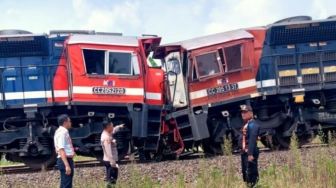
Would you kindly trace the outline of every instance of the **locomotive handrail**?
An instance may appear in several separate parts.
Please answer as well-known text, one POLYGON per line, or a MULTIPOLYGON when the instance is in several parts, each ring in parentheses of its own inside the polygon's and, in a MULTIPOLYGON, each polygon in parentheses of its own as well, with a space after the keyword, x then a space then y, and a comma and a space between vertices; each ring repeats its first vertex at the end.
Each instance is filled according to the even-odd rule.
MULTIPOLYGON (((23 77, 23 73, 22 69, 27 68, 33 67, 37 67, 39 68, 44 67, 48 68, 48 72, 49 71, 51 67, 64 67, 65 69, 67 78, 69 77, 68 74, 68 72, 67 65, 51 64, 47 64, 49 65, 29 65, 21 66, 23 65, 17 66, 5 66, 7 67, 1 66, 0 68, 0 72, 1 78, 0 82, 2 91, 1 90, 2 102, 4 108, 5 108, 7 104, 6 105, 5 90, 3 80, 3 74, 4 70, 13 68, 16 69, 16 68, 20 69, 20 77, 24 78, 23 77)), ((52 103, 56 102, 55 101, 54 88, 53 82, 53 79, 50 79, 51 95, 52 103)), ((69 82, 67 87, 68 93, 68 100, 70 99, 69 82)), ((21 81, 23 92, 24 90, 24 79, 22 79, 21 81)), ((45 84, 46 82, 46 75, 43 75, 43 80, 45 84)), ((46 91, 46 86, 44 83, 44 91, 46 91)), ((25 97, 23 97, 24 102, 25 101, 25 97)))
POLYGON ((21 117, 10 117, 6 119, 5 120, 2 125, 4 131, 14 131, 16 130, 11 130, 6 127, 6 125, 7 121, 8 121, 20 118, 21 117))
POLYGON ((85 76, 91 78, 109 78, 114 76, 119 78, 120 79, 131 79, 135 80, 139 79, 142 75, 141 74, 137 75, 121 75, 105 74, 92 74, 84 73, 79 76, 85 76))
MULTIPOLYGON (((177 73, 173 71, 170 71, 167 73, 169 77, 169 74, 173 74, 175 77, 174 90, 173 95, 172 102, 174 105, 175 97, 176 90, 177 84, 177 79, 178 81, 177 77, 178 77, 177 73)), ((170 84, 169 85, 170 87, 170 84)))

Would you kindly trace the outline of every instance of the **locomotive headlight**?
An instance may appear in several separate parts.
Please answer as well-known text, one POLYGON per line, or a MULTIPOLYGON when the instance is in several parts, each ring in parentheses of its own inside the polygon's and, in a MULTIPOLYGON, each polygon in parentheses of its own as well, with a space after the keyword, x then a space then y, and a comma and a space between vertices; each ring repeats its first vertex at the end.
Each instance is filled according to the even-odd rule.
POLYGON ((139 112, 142 110, 140 107, 134 107, 134 111, 139 112))
POLYGON ((227 111, 223 111, 221 112, 223 116, 224 117, 228 117, 229 116, 229 112, 227 111))
POLYGON ((88 112, 88 116, 91 117, 93 117, 95 114, 95 112, 88 112))
POLYGON ((304 101, 304 95, 303 94, 299 94, 299 95, 292 96, 294 97, 294 102, 297 103, 303 103, 304 101))
POLYGON ((319 99, 312 99, 312 102, 316 105, 320 105, 320 103, 321 103, 319 99))
POLYGON ((197 115, 201 114, 203 111, 201 108, 200 110, 196 110, 193 112, 197 115))
POLYGON ((195 115, 199 115, 203 113, 203 108, 200 106, 196 107, 195 108, 194 106, 193 111, 195 115))
POLYGON ((137 103, 133 105, 133 111, 138 112, 142 111, 143 107, 142 104, 139 104, 137 103))
POLYGON ((115 113, 108 113, 108 118, 113 119, 115 117, 115 113))

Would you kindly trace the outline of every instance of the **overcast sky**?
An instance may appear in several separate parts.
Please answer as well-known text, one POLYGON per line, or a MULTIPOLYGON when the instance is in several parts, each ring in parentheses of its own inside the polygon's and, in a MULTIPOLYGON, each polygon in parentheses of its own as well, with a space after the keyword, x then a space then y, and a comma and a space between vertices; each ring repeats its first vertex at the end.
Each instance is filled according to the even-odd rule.
POLYGON ((56 1, 44 0, 22 0, 18 1, 8 0, 0 0, 0 29, 22 29, 31 31, 35 33, 40 33, 47 32, 54 29, 87 29, 99 31, 114 32, 120 32, 126 35, 155 34, 163 37, 165 42, 172 42, 212 33, 236 29, 246 27, 266 25, 280 19, 297 15, 308 15, 316 19, 323 19, 331 15, 336 15, 336 0, 60 0, 56 1))

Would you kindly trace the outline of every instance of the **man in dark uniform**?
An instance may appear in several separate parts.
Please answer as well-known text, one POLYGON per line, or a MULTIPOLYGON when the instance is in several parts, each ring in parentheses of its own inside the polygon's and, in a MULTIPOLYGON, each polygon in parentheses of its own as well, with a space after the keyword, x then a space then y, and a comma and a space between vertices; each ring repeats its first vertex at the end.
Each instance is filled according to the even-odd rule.
POLYGON ((259 177, 258 170, 258 166, 259 148, 257 147, 257 143, 259 131, 259 126, 255 120, 253 118, 253 111, 251 106, 247 105, 242 105, 241 108, 241 112, 242 118, 245 124, 244 125, 242 129, 242 136, 241 140, 242 144, 241 163, 242 169, 243 179, 247 184, 250 187, 254 187, 257 182, 259 177))

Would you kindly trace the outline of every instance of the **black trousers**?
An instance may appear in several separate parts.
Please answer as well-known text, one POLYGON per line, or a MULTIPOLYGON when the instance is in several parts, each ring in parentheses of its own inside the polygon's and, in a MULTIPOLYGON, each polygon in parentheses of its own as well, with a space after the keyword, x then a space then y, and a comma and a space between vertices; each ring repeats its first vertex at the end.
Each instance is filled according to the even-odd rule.
POLYGON ((74 173, 74 163, 72 158, 67 158, 69 164, 71 169, 71 173, 70 175, 66 175, 65 165, 64 164, 61 158, 58 158, 57 161, 57 165, 60 172, 61 179, 60 180, 60 188, 72 188, 72 185, 74 173))
POLYGON ((259 152, 258 148, 254 154, 253 153, 254 160, 252 161, 248 161, 248 154, 245 152, 241 154, 241 163, 243 178, 244 182, 246 182, 249 186, 253 187, 257 182, 259 178, 258 167, 258 162, 259 152))
POLYGON ((116 167, 112 167, 109 161, 103 161, 104 165, 106 168, 106 180, 108 183, 115 184, 118 178, 118 168, 116 167))

